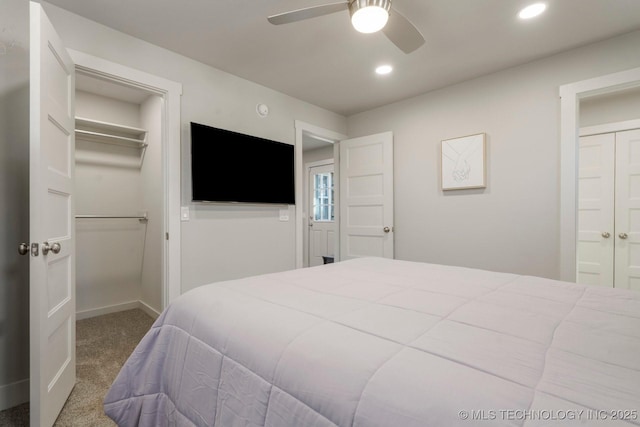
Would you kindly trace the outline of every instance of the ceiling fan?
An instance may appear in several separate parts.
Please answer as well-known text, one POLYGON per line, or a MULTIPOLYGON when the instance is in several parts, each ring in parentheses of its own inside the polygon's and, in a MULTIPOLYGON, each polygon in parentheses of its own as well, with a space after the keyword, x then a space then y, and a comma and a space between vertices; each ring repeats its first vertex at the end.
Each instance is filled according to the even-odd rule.
POLYGON ((349 9, 352 24, 356 30, 365 33, 372 33, 382 30, 389 40, 404 52, 408 54, 419 48, 425 41, 418 29, 406 18, 395 9, 391 10, 391 0, 350 0, 305 8, 274 15, 267 17, 270 23, 276 25, 286 24, 321 16, 349 9))

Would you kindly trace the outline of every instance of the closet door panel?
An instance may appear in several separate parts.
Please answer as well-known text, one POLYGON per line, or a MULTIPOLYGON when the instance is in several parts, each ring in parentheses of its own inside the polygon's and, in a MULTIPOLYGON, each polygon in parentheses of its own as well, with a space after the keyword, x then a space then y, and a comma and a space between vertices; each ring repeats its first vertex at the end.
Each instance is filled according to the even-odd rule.
POLYGON ((615 217, 616 231, 615 276, 615 287, 640 290, 640 129, 615 133, 616 143, 616 213, 615 217))
POLYGON ((75 67, 63 44, 39 3, 30 2, 30 132, 29 233, 31 244, 29 289, 30 355, 30 425, 47 427, 53 425, 76 381, 75 333, 75 230, 73 223, 75 193, 74 188, 74 103, 75 67))
POLYGON ((582 137, 580 141, 579 153, 578 246, 577 280, 579 283, 612 287, 613 283, 614 265, 614 189, 615 138, 613 134, 606 134, 582 137))

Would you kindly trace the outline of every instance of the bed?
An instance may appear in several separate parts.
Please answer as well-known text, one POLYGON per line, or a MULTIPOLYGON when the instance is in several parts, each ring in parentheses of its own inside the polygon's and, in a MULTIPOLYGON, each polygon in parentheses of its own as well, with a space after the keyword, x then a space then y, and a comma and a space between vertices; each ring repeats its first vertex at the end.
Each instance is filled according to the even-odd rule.
POLYGON ((640 293, 586 286, 540 278, 439 265, 375 258, 363 258, 327 265, 212 284, 187 292, 165 310, 125 364, 104 400, 105 413, 121 426, 263 426, 272 427, 389 426, 594 425, 640 425, 640 293))

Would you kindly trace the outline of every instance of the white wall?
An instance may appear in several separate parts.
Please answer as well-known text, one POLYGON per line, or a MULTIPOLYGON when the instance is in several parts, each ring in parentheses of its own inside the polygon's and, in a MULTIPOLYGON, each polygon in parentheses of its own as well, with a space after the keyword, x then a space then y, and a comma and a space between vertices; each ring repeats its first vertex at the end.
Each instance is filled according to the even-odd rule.
POLYGON ((348 117, 348 134, 353 137, 390 130, 394 132, 395 224, 396 258, 457 265, 555 278, 559 277, 559 85, 640 66, 640 31, 629 34, 492 74, 397 103, 348 117), (483 190, 440 191, 440 140, 481 132, 488 134, 488 187, 483 190))
POLYGON ((28 400, 29 394, 29 354, 29 255, 19 256, 17 250, 19 242, 29 242, 29 44, 28 23, 29 3, 22 0, 3 0, 0 5, 0 42, 8 47, 6 54, 0 56, 0 411, 28 400))
POLYGON ((295 210, 289 206, 290 221, 279 222, 279 207, 191 204, 189 153, 190 138, 188 125, 192 121, 292 144, 295 140, 294 121, 299 120, 342 133, 346 131, 346 121, 344 117, 208 66, 95 23, 44 2, 44 7, 63 40, 68 47, 178 82, 184 86, 181 107, 182 130, 182 192, 183 204, 191 206, 191 221, 182 223, 182 291, 207 283, 256 274, 295 268, 295 210), (257 116, 254 108, 259 102, 270 106, 270 115, 264 119, 257 116))
POLYGON ((321 160, 329 159, 333 159, 334 155, 334 145, 329 143, 328 142, 327 146, 311 150, 303 151, 303 164, 304 164, 321 160))
POLYGON ((87 92, 80 90, 76 90, 76 117, 88 118, 121 125, 133 127, 140 127, 141 118, 140 105, 130 102, 123 101, 87 92))
POLYGON ((630 120, 640 119, 640 89, 635 88, 617 93, 600 96, 586 99, 580 102, 580 126, 583 127, 630 120))
POLYGON ((150 96, 140 107, 140 126, 148 131, 147 138, 148 145, 141 171, 141 197, 142 205, 148 213, 149 220, 146 225, 141 281, 141 301, 157 312, 162 312, 162 261, 164 208, 163 203, 162 151, 161 140, 162 125, 161 121, 162 113, 162 99, 157 96, 150 96))

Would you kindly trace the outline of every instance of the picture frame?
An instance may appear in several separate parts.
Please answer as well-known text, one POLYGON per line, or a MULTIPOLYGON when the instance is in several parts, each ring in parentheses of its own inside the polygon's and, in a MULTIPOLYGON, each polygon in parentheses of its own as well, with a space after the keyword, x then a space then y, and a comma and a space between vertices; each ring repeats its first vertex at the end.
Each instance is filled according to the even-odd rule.
POLYGON ((449 139, 441 141, 441 186, 443 191, 452 190, 473 189, 486 188, 486 133, 479 133, 471 135, 449 139))

